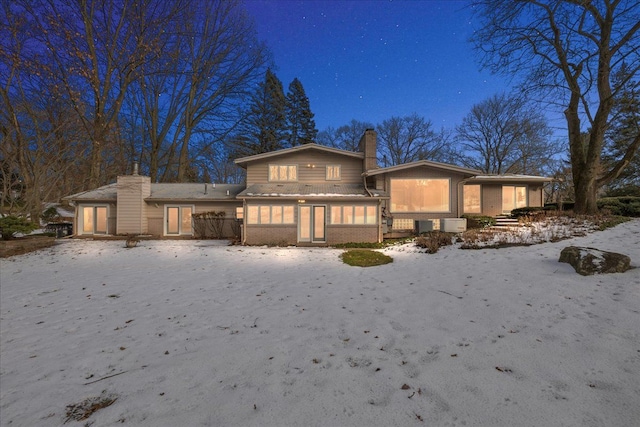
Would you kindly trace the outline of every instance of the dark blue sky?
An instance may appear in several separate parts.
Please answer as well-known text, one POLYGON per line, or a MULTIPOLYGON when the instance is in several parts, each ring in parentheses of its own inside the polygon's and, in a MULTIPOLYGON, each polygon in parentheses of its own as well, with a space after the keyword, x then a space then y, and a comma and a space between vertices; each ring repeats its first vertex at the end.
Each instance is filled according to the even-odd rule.
POLYGON ((324 130, 327 126, 338 127, 353 119, 377 123, 392 116, 403 116, 415 113, 432 121, 436 129, 443 127, 453 129, 470 110, 473 105, 497 93, 510 90, 510 80, 480 70, 472 47, 468 40, 475 27, 467 1, 446 0, 434 1, 366 1, 246 0, 246 8, 255 21, 258 36, 268 44, 274 54, 275 70, 286 91, 290 82, 296 77, 301 81, 309 98, 318 130, 324 130))

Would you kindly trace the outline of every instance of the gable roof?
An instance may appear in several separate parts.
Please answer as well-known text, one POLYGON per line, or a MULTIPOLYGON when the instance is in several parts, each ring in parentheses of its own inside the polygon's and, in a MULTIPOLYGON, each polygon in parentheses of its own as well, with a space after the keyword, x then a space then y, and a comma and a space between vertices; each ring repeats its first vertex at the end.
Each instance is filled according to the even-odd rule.
POLYGON ((364 159, 364 153, 360 152, 355 152, 334 148, 313 143, 309 143, 302 145, 284 149, 249 156, 240 158, 234 160, 235 163, 242 167, 245 167, 247 163, 254 161, 267 159, 284 155, 312 150, 320 151, 328 153, 341 155, 360 159, 364 159))
POLYGON ((76 201, 74 200, 83 201, 117 201, 117 183, 112 183, 92 190, 88 190, 64 197, 61 199, 63 200, 76 201))
MULTIPOLYGON (((246 187, 242 184, 181 183, 151 183, 151 195, 144 200, 149 201, 181 201, 234 200, 237 195, 246 187)), ((117 202, 117 183, 113 183, 95 189, 74 194, 63 198, 63 200, 78 201, 84 201, 117 202)))
POLYGON ((238 194, 238 198, 257 197, 358 197, 386 197, 385 191, 369 189, 371 196, 362 184, 310 184, 292 183, 276 184, 270 183, 268 184, 255 184, 251 185, 245 190, 238 194))
POLYGON ((420 160, 418 161, 382 168, 372 169, 365 172, 365 176, 371 176, 405 170, 420 167, 427 167, 449 171, 473 176, 481 173, 481 171, 438 162, 426 160, 420 160))

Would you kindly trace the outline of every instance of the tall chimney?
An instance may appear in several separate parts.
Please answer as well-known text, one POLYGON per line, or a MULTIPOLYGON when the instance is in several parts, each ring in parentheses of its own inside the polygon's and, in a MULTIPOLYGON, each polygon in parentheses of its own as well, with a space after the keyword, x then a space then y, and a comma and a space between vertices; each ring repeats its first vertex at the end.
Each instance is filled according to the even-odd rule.
POLYGON ((377 135, 374 129, 367 129, 364 133, 359 142, 359 150, 364 153, 364 170, 367 171, 378 168, 377 159, 377 135))
POLYGON ((139 166, 137 162, 134 162, 133 168, 133 172, 132 175, 138 175, 139 173, 139 166))

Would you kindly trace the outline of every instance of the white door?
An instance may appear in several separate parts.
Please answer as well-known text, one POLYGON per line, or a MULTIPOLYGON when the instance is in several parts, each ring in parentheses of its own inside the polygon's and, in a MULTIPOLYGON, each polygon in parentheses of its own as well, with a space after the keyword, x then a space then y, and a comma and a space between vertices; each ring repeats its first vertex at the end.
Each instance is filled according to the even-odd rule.
POLYGON ((326 242, 326 206, 322 205, 300 205, 298 210, 299 214, 298 223, 298 242, 321 243, 326 242))

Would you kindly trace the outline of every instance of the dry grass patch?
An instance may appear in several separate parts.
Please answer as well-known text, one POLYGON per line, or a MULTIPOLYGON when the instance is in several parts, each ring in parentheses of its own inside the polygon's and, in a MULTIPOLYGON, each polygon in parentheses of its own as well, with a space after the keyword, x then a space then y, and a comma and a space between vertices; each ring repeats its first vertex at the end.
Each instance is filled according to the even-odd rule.
POLYGON ((113 404, 118 398, 116 394, 104 393, 100 396, 87 398, 80 402, 75 404, 67 405, 66 410, 66 416, 65 423, 72 421, 81 421, 89 418, 94 413, 113 404))

